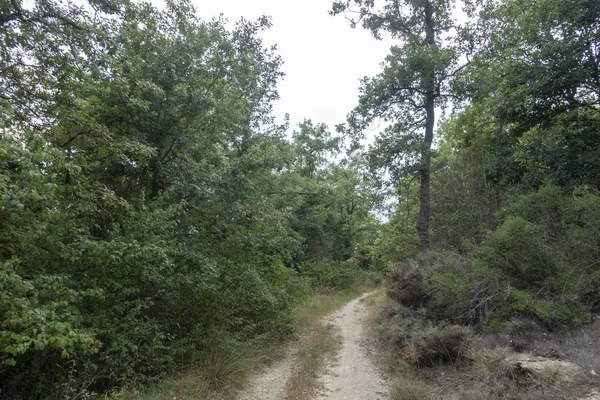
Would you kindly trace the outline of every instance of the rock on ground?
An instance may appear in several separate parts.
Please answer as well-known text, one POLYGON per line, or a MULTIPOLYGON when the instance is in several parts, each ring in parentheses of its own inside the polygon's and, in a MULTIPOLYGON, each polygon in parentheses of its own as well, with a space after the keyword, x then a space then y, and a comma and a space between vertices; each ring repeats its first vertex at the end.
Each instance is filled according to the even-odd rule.
POLYGON ((541 378, 551 377, 555 381, 559 381, 563 383, 570 383, 576 381, 581 372, 579 367, 571 362, 546 358, 524 353, 516 353, 510 355, 507 359, 508 364, 517 374, 541 378))

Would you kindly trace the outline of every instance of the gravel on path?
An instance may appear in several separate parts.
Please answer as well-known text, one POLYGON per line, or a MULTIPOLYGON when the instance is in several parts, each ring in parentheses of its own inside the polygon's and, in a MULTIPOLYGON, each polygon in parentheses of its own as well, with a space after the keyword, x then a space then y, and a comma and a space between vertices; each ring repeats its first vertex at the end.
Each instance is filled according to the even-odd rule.
POLYGON ((293 372, 296 361, 296 346, 293 346, 288 349, 286 356, 281 360, 259 372, 253 379, 250 379, 250 384, 241 392, 237 398, 239 400, 281 400, 285 399, 285 395, 286 383, 293 372))
MULTIPOLYGON (((325 373, 320 377, 321 389, 315 396, 315 400, 388 400, 387 383, 380 371, 370 358, 366 348, 363 344, 364 335, 363 325, 368 312, 362 300, 374 293, 365 293, 360 297, 348 303, 341 309, 325 319, 325 323, 333 326, 340 334, 341 349, 336 358, 330 362, 325 373)), ((296 362, 296 354, 297 348, 294 346, 289 349, 285 358, 260 372, 251 380, 249 386, 240 393, 237 400, 286 400, 285 394, 286 384, 293 372, 296 362)))
POLYGON ((373 293, 365 293, 360 297, 350 302, 329 318, 331 323, 339 327, 341 336, 342 348, 336 360, 329 366, 328 371, 322 379, 325 389, 316 397, 320 400, 381 400, 388 399, 387 383, 380 371, 370 358, 363 343, 364 330, 363 326, 367 313, 363 300, 373 293))

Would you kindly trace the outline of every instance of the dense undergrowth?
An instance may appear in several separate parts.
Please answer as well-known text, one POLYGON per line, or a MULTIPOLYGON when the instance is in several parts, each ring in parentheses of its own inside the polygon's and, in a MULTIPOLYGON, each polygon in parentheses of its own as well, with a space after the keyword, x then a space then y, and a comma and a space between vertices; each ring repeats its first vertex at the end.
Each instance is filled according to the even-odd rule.
POLYGON ((599 46, 600 3, 583 1, 506 1, 486 3, 479 11, 477 28, 485 45, 463 69, 464 75, 454 82, 465 101, 441 124, 438 132, 441 139, 431 161, 431 249, 418 249, 418 192, 412 176, 406 176, 394 185, 401 199, 389 223, 383 228, 376 247, 391 267, 387 285, 387 299, 381 301, 374 326, 387 363, 398 378, 392 390, 393 399, 555 399, 576 398, 599 384, 600 348, 598 317, 600 310, 600 134, 599 86, 586 84, 597 75, 597 52, 591 65, 587 63, 589 48, 599 46))
POLYGON ((208 22, 198 18, 190 1, 168 2, 162 11, 146 3, 122 1, 86 1, 79 3, 43 0, 23 4, 19 1, 0 6, 0 273, 0 399, 85 399, 121 392, 123 388, 156 384, 169 376, 200 370, 209 389, 227 389, 247 367, 244 360, 256 357, 248 348, 294 336, 294 307, 316 290, 346 290, 381 269, 370 253, 378 224, 369 211, 375 199, 362 179, 363 169, 354 159, 332 161, 339 151, 342 139, 332 136, 326 126, 306 120, 288 134, 288 124, 276 125, 271 113, 282 61, 273 48, 263 45, 260 34, 271 25, 268 17, 231 24, 222 17, 208 22))
POLYGON ((343 291, 377 278, 385 265, 391 265, 387 301, 378 317, 378 336, 388 349, 393 367, 417 376, 400 378, 393 390, 397 399, 426 398, 431 391, 466 398, 558 398, 594 382, 599 371, 597 315, 600 310, 600 89, 599 78, 600 2, 585 0, 518 0, 465 2, 466 24, 451 22, 453 1, 408 2, 405 9, 392 0, 333 2, 332 14, 355 10, 377 38, 386 30, 398 39, 378 76, 364 79, 359 104, 341 130, 356 139, 346 159, 339 156, 345 144, 324 125, 306 120, 290 132, 287 120, 277 125, 272 114, 282 62, 274 47, 264 46, 260 34, 272 24, 267 17, 231 24, 223 18, 199 20, 190 1, 167 1, 162 12, 149 4, 122 0, 82 1, 36 0, 3 2, 0 12, 0 399, 83 399, 122 394, 161 382, 194 395, 235 387, 267 344, 291 338, 302 320, 293 309, 318 291, 343 291), (525 380, 505 363, 514 351, 575 362, 580 372, 552 388, 559 372, 525 380), (375 219, 374 210, 383 216, 382 182, 387 180, 398 200, 386 224, 375 219), (366 129, 381 118, 389 122, 367 151, 359 142, 366 129), (178 374, 199 385, 186 386, 165 378, 178 374), (439 126, 434 127, 436 109, 449 110, 453 106, 439 126))
POLYGON ((393 399, 428 399, 432 398, 479 399, 507 398, 522 399, 561 399, 582 396, 600 383, 596 373, 600 368, 600 341, 598 319, 600 265, 598 259, 600 244, 600 195, 592 188, 578 188, 568 191, 547 183, 534 192, 506 200, 495 215, 495 228, 480 236, 471 235, 471 245, 448 246, 448 242, 434 250, 393 265, 387 280, 386 298, 382 300, 374 324, 374 335, 381 345, 384 361, 397 378, 391 393, 393 399), (551 360, 557 362, 534 372, 520 367, 518 354, 537 363, 551 360))
POLYGON ((322 322, 322 318, 336 310, 348 301, 371 289, 378 281, 369 280, 361 284, 356 283, 341 289, 321 288, 317 290, 311 289, 310 293, 297 303, 292 310, 295 335, 291 340, 256 339, 243 342, 234 341, 229 337, 223 337, 216 346, 211 347, 210 353, 199 356, 197 361, 188 365, 177 374, 149 387, 131 382, 126 388, 110 394, 109 398, 114 399, 150 400, 193 399, 225 399, 234 398, 249 384, 248 380, 258 368, 276 362, 285 356, 290 356, 289 352, 293 349, 297 365, 285 388, 286 398, 295 399, 310 399, 318 383, 316 371, 323 367, 327 357, 338 349, 339 341, 336 332, 322 322))

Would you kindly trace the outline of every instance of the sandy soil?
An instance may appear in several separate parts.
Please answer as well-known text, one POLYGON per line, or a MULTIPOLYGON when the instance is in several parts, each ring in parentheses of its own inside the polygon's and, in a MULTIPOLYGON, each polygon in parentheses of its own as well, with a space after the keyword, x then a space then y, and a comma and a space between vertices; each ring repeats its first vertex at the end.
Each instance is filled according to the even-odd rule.
MULTIPOLYGON (((336 358, 328 365, 327 370, 320 378, 322 389, 315 396, 315 400, 387 400, 387 386, 383 376, 367 354, 367 350, 363 343, 363 325, 367 312, 362 300, 373 293, 365 293, 360 297, 348 303, 341 309, 327 318, 325 323, 333 325, 335 329, 339 330, 342 347, 336 358)), ((262 371, 250 380, 251 384, 239 395, 238 400, 285 400, 285 386, 294 369, 296 348, 291 348, 284 359, 262 371)))
POLYGON ((367 293, 360 297, 350 302, 340 310, 330 317, 330 322, 339 327, 342 344, 342 348, 336 360, 330 365, 326 374, 321 379, 326 389, 316 398, 326 400, 382 400, 387 399, 387 385, 384 378, 367 353, 367 349, 364 345, 363 330, 363 325, 367 312, 362 300, 373 293, 367 293))
POLYGON ((296 354, 297 348, 294 346, 289 348, 285 357, 281 360, 266 368, 250 379, 250 384, 240 394, 237 398, 239 400, 281 400, 285 399, 285 389, 286 383, 293 371, 296 359, 296 354))

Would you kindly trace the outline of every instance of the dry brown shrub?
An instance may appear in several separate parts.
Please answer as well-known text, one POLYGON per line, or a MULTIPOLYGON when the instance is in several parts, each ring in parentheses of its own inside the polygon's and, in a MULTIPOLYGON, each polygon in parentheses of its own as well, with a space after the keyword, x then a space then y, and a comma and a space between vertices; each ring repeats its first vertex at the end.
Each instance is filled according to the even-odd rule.
POLYGON ((426 302, 427 298, 422 289, 424 278, 423 273, 419 270, 417 266, 411 263, 403 263, 396 266, 392 271, 387 281, 387 295, 392 299, 407 307, 415 309, 423 306, 426 302))

